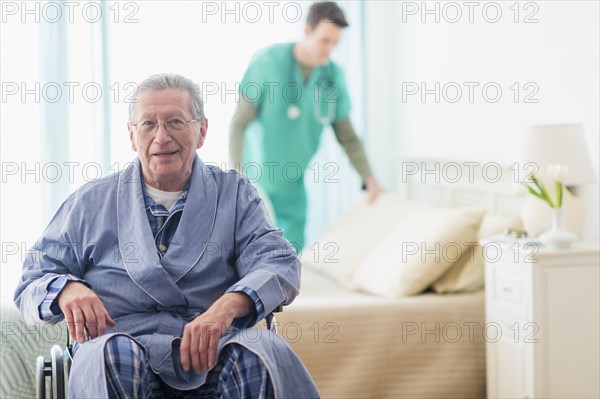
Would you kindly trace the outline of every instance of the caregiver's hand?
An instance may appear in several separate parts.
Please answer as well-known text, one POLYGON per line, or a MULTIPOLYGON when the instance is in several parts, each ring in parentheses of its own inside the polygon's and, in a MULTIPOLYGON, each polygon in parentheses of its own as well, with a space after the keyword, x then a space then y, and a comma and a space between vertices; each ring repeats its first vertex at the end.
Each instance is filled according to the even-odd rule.
POLYGON ((372 203, 385 191, 381 188, 377 182, 374 177, 370 176, 366 179, 365 184, 366 182, 366 187, 369 197, 369 202, 372 203))
POLYGON ((203 371, 207 371, 216 363, 217 357, 217 350, 219 340, 230 326, 235 318, 244 316, 250 313, 254 307, 254 303, 247 295, 237 292, 231 292, 225 294, 220 298, 205 312, 184 327, 183 335, 180 347, 181 364, 184 371, 188 371, 192 365, 196 373, 203 371))
POLYGON ((103 335, 107 325, 111 327, 115 326, 115 322, 112 319, 101 301, 95 293, 82 283, 75 281, 68 281, 58 296, 58 304, 65 317, 68 326, 71 339, 81 343, 85 342, 85 328, 87 328, 88 335, 90 339, 103 335))

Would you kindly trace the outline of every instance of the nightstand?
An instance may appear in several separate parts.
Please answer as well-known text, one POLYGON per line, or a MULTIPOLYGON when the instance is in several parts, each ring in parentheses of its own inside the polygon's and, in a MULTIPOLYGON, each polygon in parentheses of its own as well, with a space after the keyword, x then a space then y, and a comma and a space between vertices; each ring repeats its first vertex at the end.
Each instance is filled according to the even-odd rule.
POLYGON ((484 331, 486 342, 487 398, 600 398, 600 254, 598 244, 579 243, 566 250, 552 250, 534 243, 481 240, 485 261, 485 282, 486 324, 484 331))

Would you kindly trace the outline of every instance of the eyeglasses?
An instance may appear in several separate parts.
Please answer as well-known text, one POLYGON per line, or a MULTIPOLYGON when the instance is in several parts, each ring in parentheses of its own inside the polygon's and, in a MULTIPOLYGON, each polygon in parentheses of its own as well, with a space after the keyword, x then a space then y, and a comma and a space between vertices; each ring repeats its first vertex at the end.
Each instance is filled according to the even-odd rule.
MULTIPOLYGON (((173 118, 168 120, 164 121, 163 125, 166 131, 173 133, 179 133, 188 130, 188 123, 200 122, 196 119, 185 121, 177 118, 173 118)), ((143 120, 135 124, 132 125, 136 127, 139 134, 144 135, 151 135, 155 134, 158 130, 160 124, 156 121, 152 120, 143 120)))

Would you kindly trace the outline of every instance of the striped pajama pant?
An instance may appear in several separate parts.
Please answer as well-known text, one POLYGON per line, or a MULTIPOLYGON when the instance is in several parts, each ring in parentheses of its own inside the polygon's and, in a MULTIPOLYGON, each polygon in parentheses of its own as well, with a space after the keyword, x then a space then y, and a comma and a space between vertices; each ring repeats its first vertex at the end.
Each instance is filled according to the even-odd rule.
POLYGON ((184 391, 177 390, 163 382, 159 376, 153 373, 146 356, 141 346, 129 338, 122 336, 115 336, 107 341, 104 351, 107 383, 110 398, 208 398, 270 398, 274 397, 272 382, 262 361, 254 354, 239 344, 229 344, 222 349, 216 366, 208 372, 206 381, 202 386, 192 390, 184 391))

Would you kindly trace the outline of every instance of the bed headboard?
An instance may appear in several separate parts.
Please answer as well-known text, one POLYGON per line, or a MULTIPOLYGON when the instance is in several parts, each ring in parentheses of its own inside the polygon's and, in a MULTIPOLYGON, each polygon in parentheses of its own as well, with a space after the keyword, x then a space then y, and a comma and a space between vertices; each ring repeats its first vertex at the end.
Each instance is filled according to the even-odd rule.
POLYGON ((491 213, 514 216, 520 216, 523 198, 516 195, 514 172, 511 167, 494 162, 486 162, 398 157, 395 161, 397 174, 397 189, 402 198, 430 203, 445 206, 476 206, 484 208, 491 213))

